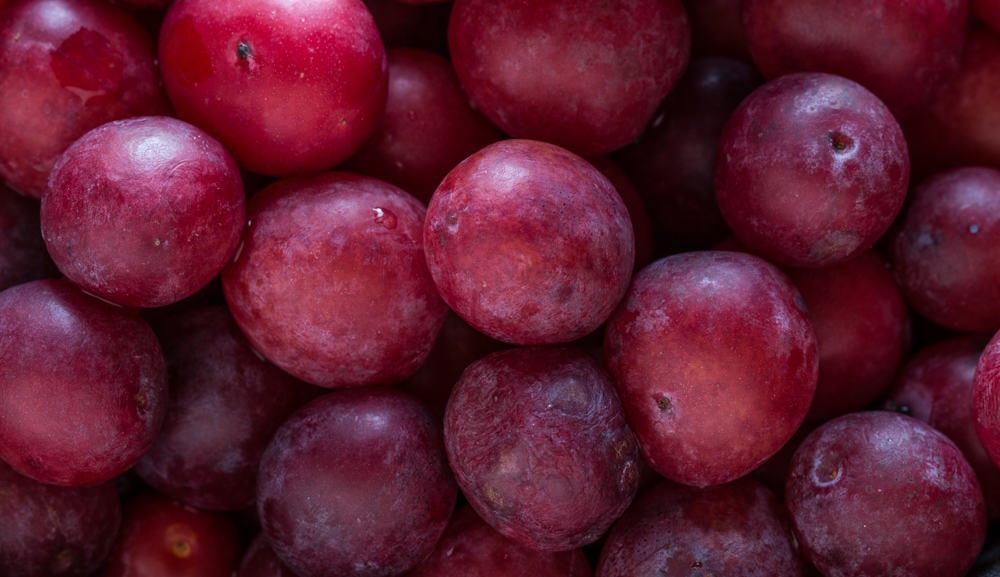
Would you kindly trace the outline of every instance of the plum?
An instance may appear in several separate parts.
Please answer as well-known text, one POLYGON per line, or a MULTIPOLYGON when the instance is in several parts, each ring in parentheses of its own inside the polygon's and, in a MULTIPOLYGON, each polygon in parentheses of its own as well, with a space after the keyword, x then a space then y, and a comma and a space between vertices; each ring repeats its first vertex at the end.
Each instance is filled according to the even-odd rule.
POLYGON ((229 309, 253 347, 276 366, 305 381, 328 388, 397 383, 416 372, 428 356, 448 310, 437 291, 427 267, 422 244, 425 207, 418 199, 385 181, 345 172, 327 172, 279 180, 253 196, 248 206, 249 226, 235 260, 222 272, 222 284, 229 309))
POLYGON ((430 554, 449 522, 457 496, 457 488, 448 467, 439 425, 415 397, 391 388, 368 387, 331 391, 300 408, 280 427, 263 455, 258 473, 257 508, 263 531, 278 557, 300 577, 388 577, 405 573, 430 554))
POLYGON ((609 316, 629 286, 634 260, 634 234, 626 205, 610 181, 586 160, 554 144, 531 140, 511 139, 492 144, 471 155, 448 173, 429 201, 424 229, 424 246, 428 267, 441 296, 456 313, 477 330, 498 340, 522 346, 571 342, 597 329, 609 316))
POLYGON ((819 267, 844 261, 872 247, 891 225, 903 205, 909 182, 909 159, 902 129, 887 107, 866 88, 846 78, 816 71, 783 75, 764 84, 744 99, 727 121, 719 143, 715 169, 716 196, 721 213, 735 236, 752 251, 778 264, 799 267, 819 267))
POLYGON ((681 0, 540 0, 496 3, 490 0, 456 0, 452 8, 448 31, 450 53, 458 78, 476 106, 502 130, 513 137, 548 141, 582 155, 601 155, 622 147, 639 134, 686 67, 690 50, 690 28, 681 0))
POLYGON ((888 411, 864 411, 837 417, 812 431, 794 453, 786 481, 785 499, 804 555, 822 574, 849 577, 878 577, 903 574, 918 577, 960 577, 970 568, 985 540, 986 518, 983 494, 973 470, 959 448, 943 434, 915 418, 888 411))
POLYGON ((801 425, 812 400, 818 376, 817 338, 798 290, 776 266, 751 254, 721 251, 703 251, 678 254, 658 260, 639 272, 620 307, 608 322, 604 342, 604 355, 629 421, 649 466, 668 479, 696 486, 721 484, 744 476, 777 452, 801 425))
POLYGON ((167 373, 162 349, 151 327, 135 311, 114 306, 86 294, 64 279, 45 279, 17 285, 0 292, 0 380, 0 457, 20 473, 43 482, 64 485, 86 485, 110 480, 130 468, 150 448, 164 420, 167 404, 167 373))
POLYGON ((37 200, 17 193, 12 189, 0 183, 0 290, 29 281, 60 276, 46 249, 40 227, 40 205, 37 200))
POLYGON ((245 226, 245 197, 241 176, 229 153, 220 143, 199 128, 170 116, 130 118, 106 123, 88 132, 69 146, 52 170, 50 181, 42 197, 40 217, 45 245, 62 274, 86 291, 111 302, 133 307, 154 307, 174 303, 197 292, 217 276, 234 255, 245 226))
POLYGON ((608 374, 589 354, 575 347, 521 347, 489 354, 468 367, 453 390, 445 412, 444 435, 449 462, 464 495, 481 518, 505 536, 529 548, 546 551, 567 551, 595 542, 630 503, 639 487, 641 459, 634 435, 626 423, 624 413, 608 374))

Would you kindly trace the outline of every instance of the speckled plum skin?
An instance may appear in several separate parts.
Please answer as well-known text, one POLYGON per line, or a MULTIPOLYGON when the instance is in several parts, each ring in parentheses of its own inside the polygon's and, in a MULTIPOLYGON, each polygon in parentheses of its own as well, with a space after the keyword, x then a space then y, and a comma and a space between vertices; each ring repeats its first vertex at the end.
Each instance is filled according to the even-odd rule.
POLYGON ((127 470, 149 449, 164 419, 167 398, 167 374, 162 350, 150 326, 133 311, 113 306, 85 294, 65 280, 39 280, 15 286, 0 293, 0 391, 0 457, 20 473, 43 482, 62 485, 86 485, 107 481, 127 470))
POLYGON ((988 515, 991 520, 1000 519, 1000 468, 988 456, 976 431, 976 421, 973 417, 974 376, 986 342, 982 337, 959 336, 938 341, 914 353, 901 370, 896 383, 886 395, 883 407, 920 419, 946 435, 959 447, 975 471, 984 493, 988 515))
POLYGON ((479 517, 471 507, 465 506, 456 511, 433 553, 412 571, 406 577, 591 577, 592 573, 588 560, 581 549, 555 552, 540 551, 528 548, 503 536, 479 517))
POLYGON ((818 374, 817 338, 798 291, 777 267, 758 257, 738 252, 700 251, 665 257, 639 272, 623 302, 607 324, 603 352, 631 426, 650 467, 669 479, 698 487, 726 483, 747 474, 779 450, 802 423, 814 395, 818 374))
POLYGON ((963 167, 934 175, 925 180, 911 192, 905 213, 890 235, 888 244, 895 277, 908 303, 920 314, 941 326, 962 332, 991 334, 1000 328, 1000 272, 996 265, 1000 258, 1000 170, 987 167, 963 167))
POLYGON ((468 366, 453 391, 445 413, 444 434, 448 458, 460 488, 478 514, 501 534, 530 548, 547 551, 571 550, 596 541, 629 504, 639 488, 641 455, 608 375, 593 358, 580 349, 569 347, 523 347, 490 354, 468 366))
POLYGON ((909 181, 909 158, 903 132, 888 108, 873 94, 856 82, 830 74, 808 72, 783 75, 754 90, 736 109, 727 122, 720 139, 715 168, 716 197, 723 217, 737 238, 755 252, 782 266, 819 267, 841 262, 871 247, 887 230, 901 209, 909 181))
POLYGON ((950 81, 958 69, 964 43, 970 4, 967 0, 851 0, 835 3, 818 0, 749 0, 743 3, 742 20, 748 46, 754 62, 766 77, 772 78, 789 73, 811 71, 842 75, 864 85, 888 105, 899 118, 912 115, 928 103, 936 91, 950 81))
POLYGON ((958 577, 964 575, 974 561, 985 540, 986 516, 981 488, 972 469, 957 446, 944 435, 918 419, 887 411, 870 411, 847 414, 827 422, 807 436, 793 456, 786 481, 785 499, 804 555, 822 574, 843 577, 879 577, 887 575, 911 575, 915 577, 958 577))
POLYGON ((155 307, 174 303, 197 292, 218 275, 234 255, 245 226, 245 198, 242 180, 235 162, 220 143, 199 128, 170 116, 128 118, 108 123, 88 132, 71 145, 56 164, 41 203, 41 230, 50 255, 66 277, 91 294, 128 307, 155 307))
POLYGON ((990 340, 980 357, 975 371, 972 398, 972 414, 977 434, 984 448, 995 465, 1000 466, 1000 338, 997 333, 990 340))
POLYGON ((540 345, 571 342, 597 329, 610 315, 628 287, 633 267, 635 246, 633 230, 627 208, 611 182, 586 160, 556 145, 532 140, 511 139, 494 143, 470 156, 449 172, 431 198, 424 227, 424 246, 428 267, 442 297, 454 311, 476 329, 493 338, 518 345, 540 345))
POLYGON ((155 47, 152 38, 128 13, 105 2, 89 0, 21 0, 5 3, 0 10, 0 178, 24 195, 41 198, 52 167, 65 148, 87 131, 114 119, 143 115, 168 114, 171 109, 160 83, 155 61, 155 47))
POLYGON ((333 168, 354 153, 377 127, 385 106, 387 90, 387 65, 385 51, 373 18, 361 0, 308 0, 291 3, 278 0, 237 0, 221 3, 211 0, 176 0, 169 6, 160 31, 158 53, 164 84, 178 116, 202 128, 220 140, 245 170, 273 176, 285 176, 333 168))
POLYGON ((417 400, 401 391, 385 388, 335 390, 306 404, 280 428, 262 458, 258 479, 257 507, 263 531, 278 557, 301 577, 388 577, 405 573, 430 554, 449 523, 458 492, 448 467, 439 425, 417 400))
POLYGON ((819 356, 819 374, 816 391, 807 419, 819 422, 869 406, 886 391, 910 351, 912 332, 910 311, 892 274, 878 254, 868 251, 843 262, 818 269, 784 269, 803 297, 817 335, 819 356))
POLYGON ((439 296, 426 265, 422 243, 425 208, 419 200, 394 186, 374 178, 341 172, 331 172, 279 180, 253 197, 248 206, 249 225, 242 248, 222 276, 223 291, 231 312, 254 348, 277 366, 310 383, 330 388, 395 383, 413 374, 427 358, 449 309, 439 296))
POLYGON ((3 531, 0 531, 0 570, 5 575, 24 577, 88 577, 94 572, 110 551, 121 522, 121 506, 113 482, 83 487, 62 487, 38 482, 18 474, 5 463, 0 462, 0 492, 4 497, 0 502, 0 516, 4 521, 3 531))
POLYGON ((759 481, 747 477, 730 483, 701 489, 662 480, 644 491, 608 534, 600 554, 596 577, 629 577, 643 575, 655 575, 665 577, 687 577, 691 575, 708 575, 752 577, 798 577, 803 574, 798 550, 787 514, 779 499, 759 481))
POLYGON ((450 53, 458 77, 478 109, 510 136, 548 141, 583 155, 600 155, 622 147, 637 136, 682 73, 690 54, 690 26, 680 0, 601 1, 597 0, 543 0, 498 3, 488 0, 458 0, 453 4, 448 31, 450 53))
POLYGON ((206 510, 234 511, 252 506, 255 499, 257 470, 260 458, 275 431, 294 410, 322 390, 305 384, 258 356, 252 349, 225 307, 217 305, 191 309, 165 319, 155 327, 163 348, 169 371, 170 402, 164 424, 151 448, 136 464, 135 471, 147 483, 165 494, 186 504, 206 510))

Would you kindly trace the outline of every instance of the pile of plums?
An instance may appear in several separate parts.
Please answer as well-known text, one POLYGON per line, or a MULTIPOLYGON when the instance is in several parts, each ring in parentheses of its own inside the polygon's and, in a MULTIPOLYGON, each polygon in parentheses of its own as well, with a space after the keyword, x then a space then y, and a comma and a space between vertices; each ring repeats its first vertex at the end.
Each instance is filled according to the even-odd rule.
POLYGON ((0 575, 7 577, 806 577, 984 577, 1000 569, 1000 0, 0 0, 0 575))

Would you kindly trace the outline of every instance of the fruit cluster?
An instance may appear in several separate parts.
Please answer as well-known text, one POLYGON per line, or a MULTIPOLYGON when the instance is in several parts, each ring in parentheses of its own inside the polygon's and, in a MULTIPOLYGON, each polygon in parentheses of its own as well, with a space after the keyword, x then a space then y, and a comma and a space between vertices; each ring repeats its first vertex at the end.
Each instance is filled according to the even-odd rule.
POLYGON ((453 576, 598 577, 678 576, 973 577, 1000 572, 1000 400, 1000 0, 112 0, 0 0, 0 576, 431 577, 453 576))

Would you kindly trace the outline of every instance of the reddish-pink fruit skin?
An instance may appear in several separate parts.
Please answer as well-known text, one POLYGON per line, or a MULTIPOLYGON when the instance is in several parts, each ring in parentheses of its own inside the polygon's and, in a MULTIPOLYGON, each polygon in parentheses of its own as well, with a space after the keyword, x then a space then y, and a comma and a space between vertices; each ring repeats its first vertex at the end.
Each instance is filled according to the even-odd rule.
POLYGON ((443 177, 456 165, 468 156, 504 136, 481 114, 472 108, 448 60, 442 56, 425 50, 409 48, 399 48, 388 51, 389 86, 385 113, 378 128, 355 155, 346 163, 345 169, 360 172, 386 180, 427 202, 443 177))
POLYGON ((634 261, 634 237, 628 210, 614 186, 586 160, 556 145, 538 141, 513 139, 492 144, 469 157, 449 172, 431 198, 424 227, 424 248, 432 277, 444 301, 474 328, 495 339, 521 345, 553 344, 573 341, 597 329, 609 316, 629 285, 634 261))
POLYGON ((1000 328, 1000 269, 996 264, 1000 259, 1000 170, 987 167, 963 167, 934 175, 920 183, 910 194, 906 210, 889 236, 890 257, 896 279, 907 301, 915 311, 941 326, 962 332, 991 334, 1000 328))
POLYGON ((445 413, 444 436, 449 462, 461 490, 477 513, 497 531, 527 547, 545 551, 567 551, 595 542, 628 506, 639 488, 641 455, 608 374, 588 353, 573 347, 522 347, 493 353, 468 366, 454 389, 445 413))
POLYGON ((425 208, 415 197, 381 180, 348 173, 330 172, 278 181, 254 196, 248 205, 249 226, 235 261, 222 272, 223 289, 231 312, 255 349, 280 368, 310 383, 332 388, 398 382, 413 374, 427 358, 448 310, 439 296, 427 268, 422 245, 425 208))
POLYGON ((986 516, 981 488, 972 469, 957 446, 945 436, 922 421, 893 412, 869 411, 843 415, 817 428, 802 443, 793 456, 786 482, 785 498, 805 557, 823 574, 850 577, 881 577, 887 575, 912 575, 916 577, 960 577, 970 568, 985 540, 986 516))
POLYGON ((765 76, 772 78, 789 73, 810 71, 830 73, 848 77, 869 89, 901 118, 914 114, 930 101, 936 90, 946 85, 958 69, 965 37, 969 10, 967 0, 849 0, 833 3, 822 0, 749 0, 743 3, 742 18, 749 49, 755 63, 765 76))
POLYGON ((887 107, 865 88, 848 79, 827 73, 793 73, 771 80, 750 94, 728 120, 719 143, 715 172, 715 186, 719 208, 736 237, 756 253, 784 266, 818 267, 843 261, 868 249, 885 233, 902 207, 909 181, 909 160, 903 132, 887 107))
POLYGON ((995 31, 1000 33, 1000 1, 996 0, 971 0, 971 9, 973 14, 995 31))
POLYGON ((761 483, 751 478, 743 478, 732 483, 701 489, 677 484, 663 480, 645 490, 610 531, 601 550, 596 577, 629 577, 643 575, 670 577, 684 577, 696 575, 729 575, 745 577, 798 577, 802 575, 802 566, 787 514, 779 499, 761 483))
POLYGON ((1000 332, 992 337, 979 358, 975 372, 972 396, 972 415, 975 425, 976 432, 985 450, 995 465, 1000 466, 1000 332))
POLYGON ((385 50, 370 12, 361 0, 250 1, 176 0, 169 7, 159 34, 159 61, 165 87, 179 117, 199 126, 223 142, 243 169, 277 177, 332 168, 353 154, 377 126, 385 105, 387 82, 385 50))
POLYGON ((165 421, 152 447, 136 464, 135 471, 148 484, 171 497, 191 506, 209 510, 234 511, 252 506, 255 498, 256 473, 261 455, 278 427, 297 408, 322 390, 305 384, 259 357, 249 345, 224 306, 210 306, 186 311, 166 319, 156 327, 170 371, 170 400, 165 421))
POLYGON ((481 519, 471 507, 465 506, 456 511, 433 553, 412 571, 406 577, 591 577, 592 572, 586 557, 580 549, 557 552, 539 551, 525 547, 503 536, 481 519))
POLYGON ((264 535, 260 533, 245 551, 239 566, 233 577, 297 577, 292 571, 284 565, 274 552, 264 535))
POLYGON ((39 213, 40 206, 37 200, 19 194, 0 182, 0 290, 29 281, 58 276, 58 272, 47 251, 41 234, 39 213))
POLYGON ((216 513, 209 513, 185 506, 150 491, 133 497, 125 503, 123 524, 113 550, 97 576, 102 577, 230 577, 240 560, 240 546, 235 525, 231 519, 216 513))
POLYGON ((976 473, 984 493, 988 515, 991 520, 1000 518, 1000 468, 989 458, 978 437, 973 416, 974 378, 977 365, 984 348, 984 339, 977 337, 954 337, 930 345, 913 354, 902 369, 894 387, 887 393, 884 406, 922 420, 949 437, 961 449, 976 473))
POLYGON ((279 429, 262 458, 258 476, 257 508, 264 533, 280 559, 302 577, 386 577, 403 574, 429 555, 448 524, 458 492, 448 467, 439 426, 417 400, 402 392, 385 388, 337 390, 318 398, 301 408, 279 429))
POLYGON ((747 474, 779 450, 802 423, 815 392, 818 369, 816 336, 798 291, 778 268, 755 256, 735 252, 707 251, 678 254, 655 262, 638 273, 623 303, 608 322, 603 351, 631 426, 650 467, 671 480, 697 486, 719 485, 747 474))
POLYGON ((208 134, 194 126, 169 116, 130 118, 107 123, 83 135, 68 148, 53 169, 41 206, 41 229, 49 252, 62 274, 88 292, 126 307, 155 307, 173 303, 197 292, 219 274, 235 253, 245 226, 245 196, 239 170, 226 149, 208 134))
POLYGON ((129 14, 105 2, 90 0, 26 0, 7 3, 0 10, 0 178, 23 194, 39 198, 44 191, 51 168, 66 147, 87 131, 111 120, 132 116, 169 113, 170 106, 160 85, 155 63, 155 51, 152 39, 129 14))
POLYGON ((802 296, 817 334, 819 355, 819 375, 815 396, 806 419, 814 421, 822 421, 866 407, 877 399, 889 386, 909 351, 912 330, 909 309, 891 273, 876 252, 866 252, 845 262, 818 269, 785 269, 802 296))
POLYGON ((0 457, 22 474, 43 482, 64 485, 84 485, 108 481, 128 469, 149 449, 163 421, 166 408, 167 376, 162 350, 150 326, 133 311, 115 307, 87 295, 65 280, 41 280, 14 286, 0 293, 0 390, 0 457))
POLYGON ((540 0, 497 3, 489 0, 457 0, 453 6, 448 30, 450 52, 457 75, 478 109, 512 137, 542 140, 560 145, 582 155, 600 155, 622 147, 637 136, 681 74, 688 61, 690 49, 690 30, 685 11, 679 0, 650 0, 605 2, 597 0, 540 0))
POLYGON ((3 520, 3 529, 0 533, 0 572, 7 576, 28 577, 87 577, 93 573, 110 551, 121 524, 121 511, 118 494, 113 483, 108 483, 83 487, 62 487, 38 482, 18 474, 5 463, 0 462, 0 516, 3 520))
POLYGON ((621 197, 628 211, 633 229, 635 246, 635 252, 633 272, 637 271, 651 262, 653 258, 652 254, 653 248, 652 244, 653 226, 645 203, 643 199, 629 177, 616 161, 607 156, 588 157, 589 162, 595 166, 613 185, 621 197))

